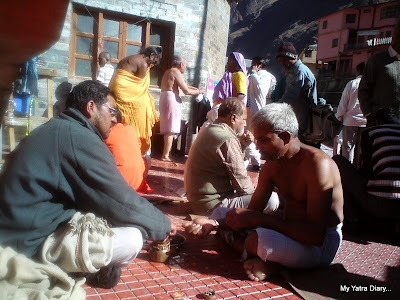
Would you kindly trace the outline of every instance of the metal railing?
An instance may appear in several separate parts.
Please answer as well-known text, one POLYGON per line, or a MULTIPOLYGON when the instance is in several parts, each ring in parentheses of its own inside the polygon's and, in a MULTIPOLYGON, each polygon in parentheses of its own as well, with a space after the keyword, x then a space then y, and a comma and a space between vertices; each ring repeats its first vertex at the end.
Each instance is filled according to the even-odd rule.
POLYGON ((366 42, 368 46, 375 46, 391 44, 392 40, 392 37, 386 37, 384 38, 376 38, 367 40, 366 42))
POLYGON ((377 46, 383 45, 387 45, 391 44, 392 40, 392 37, 385 37, 383 38, 376 38, 370 39, 362 43, 345 44, 344 49, 346 50, 350 50, 359 49, 377 46))

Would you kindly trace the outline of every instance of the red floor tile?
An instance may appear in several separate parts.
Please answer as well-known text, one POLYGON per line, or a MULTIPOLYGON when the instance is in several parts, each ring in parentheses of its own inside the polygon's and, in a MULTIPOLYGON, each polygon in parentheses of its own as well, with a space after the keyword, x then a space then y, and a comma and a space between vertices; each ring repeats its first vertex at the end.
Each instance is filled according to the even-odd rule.
POLYGON ((134 290, 142 288, 144 288, 143 284, 139 282, 135 281, 137 282, 128 282, 126 285, 130 288, 128 289, 134 290))
POLYGON ((177 283, 175 284, 180 290, 193 289, 193 286, 186 282, 180 282, 182 283, 177 283))
POLYGON ((157 300, 172 299, 170 295, 166 293, 162 293, 162 294, 155 295, 155 297, 157 300))
POLYGON ((101 299, 104 300, 118 300, 120 299, 117 294, 113 293, 108 293, 110 294, 101 294, 101 299))
POLYGON ((221 299, 227 299, 232 298, 237 296, 230 291, 228 290, 224 290, 222 291, 218 292, 217 291, 216 296, 223 298, 221 299))
POLYGON ((150 295, 147 295, 143 296, 139 296, 138 299, 141 300, 152 300, 156 299, 155 296, 150 295))
POLYGON ((182 291, 187 295, 185 296, 192 297, 198 295, 199 293, 196 289, 192 288, 193 289, 189 289, 182 291))
POLYGON ((135 296, 133 292, 129 290, 130 291, 122 291, 117 293, 118 297, 121 299, 131 299, 135 298, 135 296))
POLYGON ((84 285, 86 294, 88 296, 98 295, 98 292, 93 288, 87 287, 87 286, 85 287, 84 285))
POLYGON ((101 300, 101 299, 100 295, 96 295, 98 294, 94 295, 87 295, 86 298, 88 300, 101 300))
POLYGON ((135 294, 135 296, 139 297, 147 295, 149 295, 149 291, 146 289, 144 288, 140 288, 142 289, 136 289, 131 291, 135 294))
POLYGON ((168 293, 175 291, 180 290, 178 287, 172 284, 167 284, 169 285, 161 285, 161 286, 163 289, 164 290, 168 293))
POLYGON ((159 294, 165 292, 165 291, 162 287, 158 286, 152 286, 154 287, 149 287, 147 288, 151 295, 152 294, 159 294))
MULTIPOLYGON (((155 263, 149 261, 147 252, 143 250, 135 261, 122 270, 121 282, 112 290, 85 288, 88 300, 113 299, 137 299, 141 300, 154 299, 201 299, 201 294, 212 288, 220 299, 241 299, 245 300, 264 299, 301 299, 281 277, 271 278, 271 281, 258 283, 248 280, 239 261, 240 255, 233 252, 227 247, 213 234, 206 238, 199 240, 187 238, 185 245, 180 249, 174 252, 166 263, 155 263)), ((347 271, 381 280, 389 284, 400 283, 400 246, 349 238, 344 240, 334 262, 343 264, 347 271)), ((181 223, 183 219, 189 219, 190 210, 187 200, 180 197, 183 193, 183 160, 176 164, 167 163, 154 159, 152 168, 149 172, 148 182, 155 192, 145 196, 170 217, 172 221, 185 236, 181 223)), ((249 172, 253 182, 257 182, 259 173, 249 172)))
POLYGON ((242 295, 240 298, 243 300, 253 300, 257 299, 257 298, 251 295, 242 295))

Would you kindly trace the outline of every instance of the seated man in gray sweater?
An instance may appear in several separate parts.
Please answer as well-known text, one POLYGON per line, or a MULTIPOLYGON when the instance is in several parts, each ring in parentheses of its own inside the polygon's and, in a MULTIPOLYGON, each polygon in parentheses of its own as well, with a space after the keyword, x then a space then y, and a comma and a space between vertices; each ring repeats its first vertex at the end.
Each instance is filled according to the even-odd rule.
MULTIPOLYGON (((243 160, 244 154, 242 150, 252 142, 252 137, 251 133, 246 133, 238 137, 246 124, 247 112, 243 103, 236 98, 232 97, 224 100, 218 111, 218 119, 212 124, 200 131, 190 150, 185 168, 185 175, 184 180, 187 198, 188 199, 193 213, 203 215, 210 215, 216 207, 226 207, 230 208, 241 207, 247 207, 251 199, 254 189, 252 182, 245 169, 243 160)), ((274 200, 269 201, 272 211, 277 209, 279 204, 278 196, 274 195, 274 200)))
POLYGON ((74 88, 67 99, 65 111, 33 131, 31 135, 22 140, 5 164, 0 180, 0 246, 9 247, 38 262, 53 263, 68 273, 79 272, 94 274, 87 277, 90 285, 109 288, 117 284, 121 272, 120 267, 129 264, 141 250, 144 240, 164 240, 170 233, 175 234, 176 228, 165 215, 146 200, 138 195, 134 189, 129 186, 117 168, 115 159, 103 141, 108 136, 112 124, 116 122, 116 102, 110 89, 97 81, 84 81, 74 88))

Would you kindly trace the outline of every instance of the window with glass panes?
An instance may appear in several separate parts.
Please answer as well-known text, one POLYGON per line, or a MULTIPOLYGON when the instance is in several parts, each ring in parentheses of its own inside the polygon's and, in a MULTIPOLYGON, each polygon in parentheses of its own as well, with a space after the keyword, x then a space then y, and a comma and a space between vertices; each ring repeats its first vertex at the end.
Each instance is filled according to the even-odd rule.
POLYGON ((162 48, 162 58, 159 64, 155 66, 151 70, 151 85, 155 86, 159 86, 163 72, 171 66, 173 53, 173 48, 174 26, 172 23, 152 21, 146 18, 121 15, 110 12, 75 6, 73 12, 72 19, 70 53, 69 76, 74 78, 83 79, 95 78, 99 67, 97 63, 97 58, 100 53, 104 51, 111 53, 112 63, 115 68, 119 61, 127 56, 138 54, 142 47, 154 46, 162 48))

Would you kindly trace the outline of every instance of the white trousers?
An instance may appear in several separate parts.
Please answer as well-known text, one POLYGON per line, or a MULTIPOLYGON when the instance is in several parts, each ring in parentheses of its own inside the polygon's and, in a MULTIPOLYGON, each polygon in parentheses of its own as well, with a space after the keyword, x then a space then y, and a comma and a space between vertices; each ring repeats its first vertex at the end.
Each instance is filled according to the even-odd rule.
POLYGON ((137 228, 131 227, 122 227, 118 228, 111 228, 115 234, 112 238, 112 258, 110 264, 122 267, 126 266, 137 257, 143 246, 143 240, 141 232, 137 228))
POLYGON ((247 148, 246 146, 245 155, 245 159, 248 159, 253 166, 261 166, 261 155, 259 151, 259 150, 256 149, 256 146, 254 142, 252 142, 247 148))

